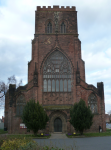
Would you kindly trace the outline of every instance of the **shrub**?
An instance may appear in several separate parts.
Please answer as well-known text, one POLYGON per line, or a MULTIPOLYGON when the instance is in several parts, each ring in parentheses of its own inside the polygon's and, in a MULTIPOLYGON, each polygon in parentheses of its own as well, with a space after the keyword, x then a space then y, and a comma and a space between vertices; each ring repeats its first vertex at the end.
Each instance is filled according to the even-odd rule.
POLYGON ((64 149, 59 148, 55 147, 57 148, 46 146, 40 146, 34 141, 30 139, 32 138, 24 138, 26 137, 22 138, 16 138, 6 137, 4 138, 5 140, 2 139, 2 144, 0 150, 62 150, 64 149))
POLYGON ((8 139, 4 141, 1 147, 2 150, 29 150, 33 147, 36 147, 37 145, 38 144, 34 142, 36 141, 32 141, 28 139, 23 138, 25 139, 20 138, 22 139, 18 139, 14 138, 16 139, 8 139))
POLYGON ((37 135, 38 130, 45 129, 45 127, 47 123, 47 122, 49 119, 45 111, 44 112, 44 107, 43 109, 42 105, 40 105, 38 101, 36 104, 35 100, 31 99, 32 100, 28 101, 24 108, 23 113, 21 117, 26 126, 28 130, 32 130, 34 133, 34 135, 37 135))
POLYGON ((81 136, 82 135, 84 130, 89 129, 90 129, 91 126, 93 122, 92 121, 94 115, 92 113, 89 107, 87 107, 84 100, 80 99, 80 100, 79 102, 74 104, 72 108, 70 110, 70 118, 71 116, 70 122, 75 129, 75 130, 80 132, 81 136))

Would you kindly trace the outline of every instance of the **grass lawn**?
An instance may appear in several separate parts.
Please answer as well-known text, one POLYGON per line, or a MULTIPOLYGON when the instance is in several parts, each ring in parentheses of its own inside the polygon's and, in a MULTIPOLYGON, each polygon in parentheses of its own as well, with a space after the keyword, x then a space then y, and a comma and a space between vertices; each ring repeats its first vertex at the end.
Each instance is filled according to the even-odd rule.
POLYGON ((9 132, 8 131, 4 131, 3 129, 0 129, 0 134, 4 134, 9 132))
POLYGON ((74 135, 70 135, 66 134, 66 135, 68 138, 81 137, 98 137, 107 136, 111 136, 111 129, 106 129, 106 132, 104 132, 98 133, 100 132, 96 133, 83 133, 83 135, 82 136, 79 134, 74 135))
POLYGON ((50 138, 51 135, 50 134, 46 136, 46 135, 43 136, 39 135, 35 136, 31 134, 23 134, 13 135, 9 134, 11 135, 7 135, 8 137, 13 138, 22 138, 22 137, 34 139, 39 139, 37 138, 42 139, 43 139, 46 138, 44 139, 50 138))
MULTIPOLYGON (((20 138, 24 137, 28 138, 28 137, 33 139, 34 138, 50 138, 51 135, 49 134, 45 134, 47 135, 42 136, 38 134, 36 135, 38 136, 35 136, 31 134, 14 134, 16 135, 12 134, 14 135, 8 134, 10 135, 6 135, 7 137, 12 138, 20 138)), ((0 129, 0 134, 4 134, 8 133, 8 131, 4 131, 3 129, 0 129)))
MULTIPOLYGON (((48 146, 44 147, 39 146, 34 140, 31 139, 37 138, 44 138, 42 139, 47 138, 48 138, 52 135, 46 135, 45 137, 45 135, 42 137, 41 135, 37 135, 35 138, 35 136, 30 134, 31 135, 27 134, 19 134, 13 135, 9 134, 9 135, 3 133, 7 133, 7 131, 0 130, 1 135, 0 136, 0 148, 4 142, 6 144, 8 145, 8 148, 10 144, 11 144, 13 144, 10 146, 14 146, 14 143, 16 143, 16 146, 18 141, 19 145, 23 144, 23 142, 27 144, 24 149, 25 150, 30 149, 30 147, 29 149, 30 145, 33 145, 33 147, 35 143, 36 148, 31 149, 33 150, 41 150, 39 149, 43 150, 45 149, 52 150, 51 146, 50 149, 48 146), (10 138, 10 141, 14 141, 9 143, 8 143, 9 141, 10 138), (19 144, 19 140, 21 140, 20 142, 19 144), (5 135, 2 135, 3 134, 5 135)), ((70 138, 79 137, 94 137, 107 136, 111 136, 111 129, 107 129, 106 132, 98 133, 85 133, 81 136, 80 134, 72 135, 66 135, 70 138)), ((75 150, 76 150, 76 144, 74 149, 75 150)), ((56 148, 54 149, 53 147, 53 150, 57 150, 56 148)))
POLYGON ((106 129, 106 132, 111 132, 111 129, 106 129))

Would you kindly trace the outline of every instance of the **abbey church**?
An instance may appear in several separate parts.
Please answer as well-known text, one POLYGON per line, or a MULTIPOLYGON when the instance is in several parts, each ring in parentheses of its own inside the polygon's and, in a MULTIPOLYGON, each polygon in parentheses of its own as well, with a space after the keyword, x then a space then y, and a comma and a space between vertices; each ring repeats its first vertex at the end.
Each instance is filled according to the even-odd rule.
POLYGON ((90 129, 85 132, 99 132, 99 124, 104 132, 106 130, 105 123, 105 115, 104 92, 104 87, 103 82, 98 82, 96 87, 90 84, 86 83, 85 78, 85 63, 82 59, 81 54, 81 42, 78 37, 77 14, 76 8, 72 5, 71 9, 68 5, 66 8, 62 5, 60 9, 59 6, 53 6, 53 8, 50 6, 41 8, 40 6, 37 6, 37 10, 35 12, 35 31, 34 38, 32 41, 32 55, 31 60, 28 64, 28 82, 25 86, 21 86, 16 89, 16 85, 10 85, 8 91, 6 95, 5 104, 5 126, 8 130, 8 134, 21 133, 29 134, 25 126, 20 126, 24 124, 23 123, 20 117, 21 117, 25 104, 31 99, 35 99, 36 103, 38 101, 43 107, 49 117, 49 120, 44 131, 46 133, 60 132, 65 133, 71 133, 75 130, 69 122, 70 118, 70 108, 75 102, 79 102, 80 98, 84 100, 87 106, 89 106, 94 116, 93 120, 93 124, 90 129))

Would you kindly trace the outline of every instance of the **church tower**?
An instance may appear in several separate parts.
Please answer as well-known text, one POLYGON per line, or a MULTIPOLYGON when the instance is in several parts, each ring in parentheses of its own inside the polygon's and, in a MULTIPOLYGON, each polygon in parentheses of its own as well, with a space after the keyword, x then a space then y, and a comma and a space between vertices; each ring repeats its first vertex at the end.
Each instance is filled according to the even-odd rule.
MULTIPOLYGON (((28 101, 32 98, 39 102, 44 108, 46 112, 49 117, 49 122, 47 122, 46 128, 43 132, 49 133, 56 132, 69 133, 75 130, 69 122, 70 118, 70 108, 75 102, 79 102, 80 98, 81 98, 85 101, 87 106, 89 105, 91 109, 94 114, 93 124, 88 132, 93 132, 98 131, 99 124, 105 132, 105 118, 104 95, 104 90, 103 83, 97 83, 97 88, 92 85, 87 84, 85 80, 85 64, 81 56, 81 42, 78 37, 77 20, 77 12, 75 7, 73 6, 70 8, 68 5, 66 8, 62 5, 60 9, 59 6, 53 6, 53 8, 50 6, 41 8, 40 6, 37 6, 37 10, 35 12, 35 31, 34 38, 32 41, 32 56, 31 60, 28 64, 28 82, 26 86, 20 87, 15 92, 15 97, 13 101, 12 108, 13 110, 10 114, 13 112, 16 118, 8 122, 14 125, 14 122, 20 124, 21 122, 19 118, 20 114, 22 114, 23 107, 27 101, 28 101), (23 101, 23 106, 19 105, 20 101, 23 101), (13 104, 15 104, 15 109, 13 109, 13 104)), ((11 132, 12 134, 15 131, 15 126, 11 132)), ((19 133, 23 132, 19 129, 19 133)), ((26 132, 26 130, 23 131, 26 132)))
MULTIPOLYGON (((79 101, 81 97, 81 91, 79 94, 76 90, 80 88, 79 86, 80 82, 80 78, 85 82, 84 62, 81 58, 81 43, 78 38, 77 21, 77 12, 75 7, 71 8, 67 6, 66 8, 57 6, 50 7, 50 5, 47 9, 44 5, 42 9, 39 5, 35 14, 35 32, 34 39, 32 42, 32 59, 28 66, 28 83, 35 79, 35 75, 33 75, 35 63, 38 74, 38 86, 33 89, 35 91, 33 96, 36 101, 39 101, 44 107, 50 115, 50 124, 53 124, 55 118, 55 123, 57 117, 57 121, 61 122, 62 126, 64 125, 63 130, 61 126, 61 132, 67 132, 67 124, 66 126, 67 119, 65 118, 69 118, 69 109, 74 103, 79 101)), ((55 130, 53 126, 51 130, 53 132, 55 130)))

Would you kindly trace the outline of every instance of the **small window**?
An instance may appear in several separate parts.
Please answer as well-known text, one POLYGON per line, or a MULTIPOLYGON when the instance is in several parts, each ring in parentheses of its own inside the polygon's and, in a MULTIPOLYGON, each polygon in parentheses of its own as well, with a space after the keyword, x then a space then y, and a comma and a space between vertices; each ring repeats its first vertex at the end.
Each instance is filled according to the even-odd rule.
POLYGON ((59 80, 56 80, 56 92, 59 92, 59 80))
POLYGON ((23 110, 26 103, 25 104, 25 99, 23 95, 21 95, 17 98, 16 102, 17 100, 16 105, 16 114, 17 116, 21 116, 23 114, 23 110))
POLYGON ((63 71, 66 72, 67 72, 67 69, 64 68, 63 71))
POLYGON ((69 78, 68 83, 68 92, 71 92, 71 80, 69 78))
POLYGON ((59 69, 55 69, 55 72, 59 72, 59 69))
POLYGON ((95 95, 93 94, 91 94, 88 99, 88 104, 92 112, 93 113, 97 113, 98 112, 97 107, 97 99, 95 95))
POLYGON ((67 92, 67 80, 64 80, 64 92, 67 92))
POLYGON ((47 33, 52 33, 52 25, 50 21, 47 26, 47 33))
POLYGON ((52 80, 52 92, 55 92, 55 80, 52 80))
POLYGON ((47 72, 51 72, 51 69, 47 69, 47 72))
POLYGON ((48 80, 48 92, 51 92, 51 80, 48 80))
POLYGON ((47 80, 45 78, 44 83, 44 92, 47 92, 47 80))
POLYGON ((61 33, 66 33, 66 27, 64 23, 65 22, 62 22, 61 27, 61 33))
POLYGON ((60 92, 63 92, 63 80, 60 80, 60 92))

